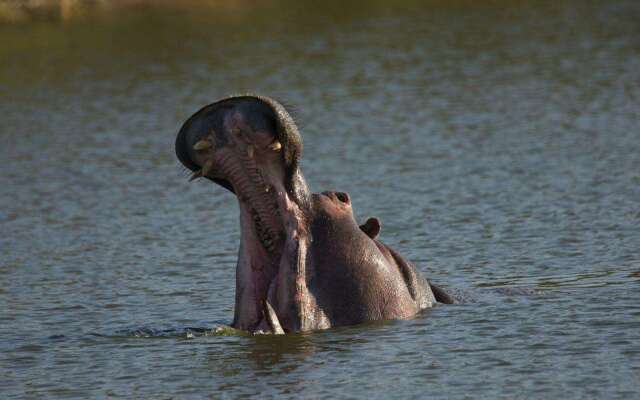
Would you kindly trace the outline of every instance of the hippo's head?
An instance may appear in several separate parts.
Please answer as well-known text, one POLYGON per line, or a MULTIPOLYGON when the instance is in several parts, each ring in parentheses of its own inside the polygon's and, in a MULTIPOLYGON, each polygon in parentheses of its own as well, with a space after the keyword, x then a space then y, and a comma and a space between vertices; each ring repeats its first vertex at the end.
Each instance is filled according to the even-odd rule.
POLYGON ((182 164, 193 172, 192 178, 207 178, 236 194, 240 210, 241 240, 236 275, 236 300, 233 326, 240 329, 278 333, 302 331, 388 318, 407 318, 433 303, 433 295, 426 282, 413 267, 395 252, 375 239, 380 230, 379 220, 371 218, 359 228, 354 218, 349 196, 345 193, 330 191, 311 195, 298 166, 302 148, 301 138, 295 123, 281 104, 269 98, 251 95, 226 98, 201 109, 186 121, 176 138, 176 153, 182 164))
MULTIPOLYGON (((255 306, 258 311, 266 299, 268 289, 284 254, 285 242, 288 236, 299 234, 301 222, 308 211, 310 198, 307 186, 298 167, 302 146, 301 138, 293 119, 281 104, 270 98, 250 95, 222 99, 199 110, 184 123, 177 137, 175 146, 177 157, 185 167, 193 171, 191 179, 206 178, 226 188, 236 195, 240 206, 241 234, 242 238, 238 271, 239 279, 251 283, 255 306)), ((257 324, 261 312, 250 310, 247 325, 257 324)))

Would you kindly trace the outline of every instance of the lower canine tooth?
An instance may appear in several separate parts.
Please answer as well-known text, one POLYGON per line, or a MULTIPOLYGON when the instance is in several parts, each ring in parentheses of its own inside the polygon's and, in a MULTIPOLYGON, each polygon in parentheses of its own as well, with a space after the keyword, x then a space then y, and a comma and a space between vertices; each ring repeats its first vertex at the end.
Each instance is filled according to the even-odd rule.
POLYGON ((202 170, 198 170, 193 172, 189 179, 190 182, 194 180, 203 176, 202 174, 202 170))
POLYGON ((247 148, 247 154, 249 158, 253 158, 254 152, 254 147, 251 145, 250 144, 247 148))

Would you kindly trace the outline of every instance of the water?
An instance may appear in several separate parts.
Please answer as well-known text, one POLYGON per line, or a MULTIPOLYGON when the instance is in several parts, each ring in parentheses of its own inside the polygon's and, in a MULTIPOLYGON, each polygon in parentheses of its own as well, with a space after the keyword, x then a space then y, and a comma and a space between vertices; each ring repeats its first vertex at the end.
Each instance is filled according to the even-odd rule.
POLYGON ((312 398, 631 398, 640 396, 640 27, 637 1, 577 2, 486 2, 328 3, 313 9, 294 3, 137 7, 61 19, 55 14, 0 25, 0 188, 0 392, 3 398, 260 398, 279 397, 312 398), (461 305, 437 307, 409 321, 393 321, 283 337, 254 337, 215 329, 232 320, 236 252, 239 238, 236 200, 220 188, 203 182, 189 184, 173 153, 173 140, 182 122, 198 108, 226 94, 248 91, 273 95, 295 106, 305 145, 302 167, 313 190, 337 189, 350 192, 358 220, 374 215, 382 219, 382 240, 395 247, 437 283, 453 288, 467 300, 461 305))

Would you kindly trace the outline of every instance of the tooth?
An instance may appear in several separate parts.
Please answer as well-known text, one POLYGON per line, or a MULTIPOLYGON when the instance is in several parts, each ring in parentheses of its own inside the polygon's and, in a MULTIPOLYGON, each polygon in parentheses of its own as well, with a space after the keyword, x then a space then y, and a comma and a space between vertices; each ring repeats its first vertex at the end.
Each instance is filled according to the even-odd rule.
POLYGON ((266 185, 264 189, 267 194, 271 189, 269 185, 266 185))
POLYGON ((271 330, 271 333, 276 335, 285 333, 275 311, 269 302, 265 298, 263 305, 263 315, 266 320, 268 325, 271 330))
POLYGON ((208 175, 211 171, 214 163, 213 160, 208 160, 204 165, 202 169, 202 176, 204 176, 208 175))
POLYGON ((189 179, 189 183, 190 182, 194 180, 203 176, 202 174, 202 170, 198 170, 193 172, 189 179))
POLYGON ((279 151, 280 150, 282 146, 280 142, 277 139, 268 146, 271 150, 275 151, 279 151))
POLYGON ((207 140, 199 140, 193 147, 193 149, 197 151, 201 151, 209 149, 212 147, 212 143, 207 140))
POLYGON ((249 158, 253 158, 254 152, 254 147, 251 145, 250 144, 247 148, 247 154, 249 158))

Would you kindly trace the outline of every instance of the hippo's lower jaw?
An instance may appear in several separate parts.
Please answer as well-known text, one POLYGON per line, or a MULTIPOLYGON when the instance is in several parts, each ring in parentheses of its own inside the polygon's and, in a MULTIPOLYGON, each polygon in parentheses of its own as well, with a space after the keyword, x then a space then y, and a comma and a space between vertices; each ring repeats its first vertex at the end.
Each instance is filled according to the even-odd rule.
MULTIPOLYGON (((252 197, 238 197, 240 209, 241 239, 237 268, 236 287, 236 306, 233 326, 242 330, 279 333, 298 330, 293 321, 282 314, 287 314, 282 309, 291 299, 282 297, 289 292, 286 287, 290 284, 289 280, 299 263, 299 251, 307 236, 303 226, 305 215, 299 206, 284 189, 282 182, 268 182, 269 189, 256 200, 252 197), (265 201, 272 207, 265 207, 258 201, 265 201)), ((297 293, 297 300, 301 301, 305 293, 301 291, 297 293)), ((242 188, 239 193, 245 193, 242 188)))
POLYGON ((176 140, 176 152, 181 162, 193 172, 193 178, 207 178, 230 190, 237 196, 240 209, 241 240, 236 275, 236 294, 233 326, 239 329, 277 333, 306 331, 381 319, 408 318, 420 310, 432 306, 436 300, 428 283, 414 267, 393 250, 376 239, 380 229, 379 221, 374 218, 361 227, 355 222, 349 197, 344 193, 329 192, 311 195, 297 166, 302 144, 294 123, 281 105, 271 99, 257 96, 242 96, 224 99, 200 110, 184 124, 176 140))

